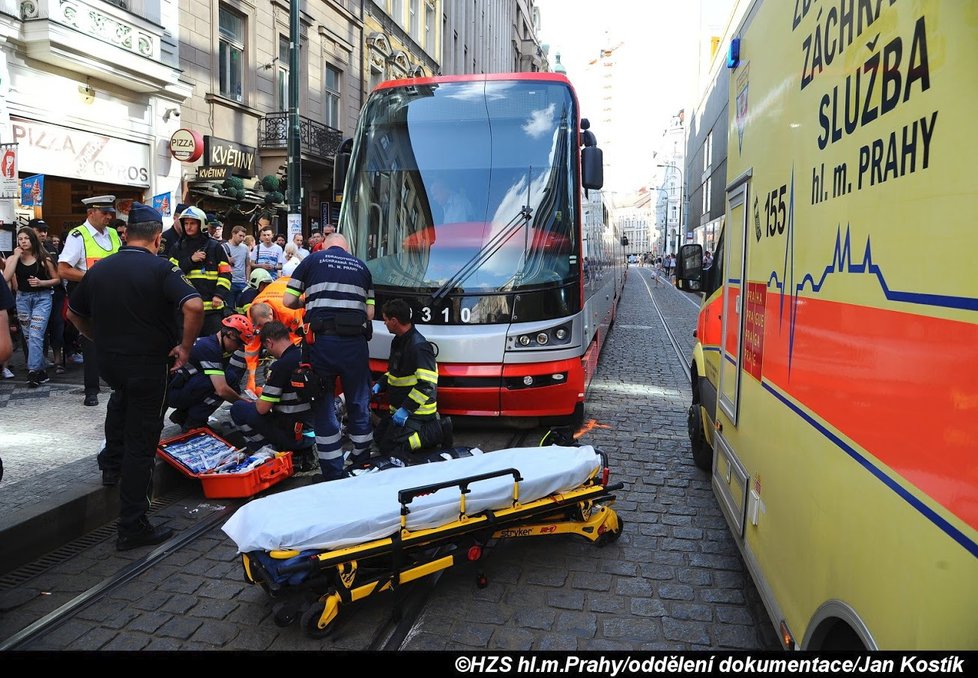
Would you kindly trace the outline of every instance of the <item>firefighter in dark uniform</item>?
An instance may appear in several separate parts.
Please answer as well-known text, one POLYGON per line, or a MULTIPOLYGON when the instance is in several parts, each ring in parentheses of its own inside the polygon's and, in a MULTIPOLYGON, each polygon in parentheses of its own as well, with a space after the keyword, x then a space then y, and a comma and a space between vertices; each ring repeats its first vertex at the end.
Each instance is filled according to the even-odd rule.
POLYGON ((232 404, 230 413, 233 421, 241 430, 250 450, 255 451, 268 444, 278 451, 293 450, 296 469, 302 471, 312 471, 317 467, 314 449, 315 439, 306 437, 305 433, 314 431, 312 407, 292 384, 292 376, 301 363, 301 349, 292 343, 292 335, 288 327, 277 321, 270 321, 262 326, 259 335, 262 348, 275 358, 263 387, 261 397, 255 402, 242 400, 232 404))
POLYGON ((207 425, 208 419, 224 401, 233 403, 240 399, 241 382, 246 371, 244 347, 254 338, 254 329, 249 319, 241 315, 232 315, 223 319, 221 330, 217 333, 199 337, 194 343, 188 362, 181 369, 176 371, 170 381, 167 394, 167 405, 176 409, 168 419, 182 427, 184 431, 207 425))
POLYGON ((172 536, 172 529, 150 523, 146 517, 151 493, 154 462, 163 422, 164 402, 170 367, 179 368, 186 362, 203 318, 203 305, 199 294, 176 267, 156 256, 162 232, 162 218, 158 210, 135 202, 129 214, 127 246, 88 271, 70 297, 68 315, 80 331, 98 344, 98 373, 113 389, 105 416, 105 448, 97 457, 104 485, 121 483, 117 549, 122 550, 159 543, 172 536), (175 310, 183 309, 183 337, 176 335, 175 310))
POLYGON ((184 210, 180 216, 184 235, 170 250, 170 261, 177 265, 198 291, 203 299, 205 315, 202 331, 204 335, 215 334, 220 330, 226 304, 230 297, 231 279, 231 269, 226 252, 220 243, 210 238, 204 230, 206 215, 201 209, 191 206, 184 210))
POLYGON ((441 418, 437 411, 437 391, 438 373, 434 348, 412 323, 410 306, 403 299, 391 299, 384 304, 382 311, 385 327, 395 336, 391 344, 387 371, 378 380, 372 390, 374 394, 386 391, 390 415, 379 422, 375 435, 380 452, 387 455, 403 455, 439 446, 449 447, 452 443, 452 425, 449 417, 441 418))
POLYGON ((363 262, 349 253, 349 244, 341 234, 333 234, 324 241, 324 249, 307 257, 297 266, 283 296, 283 305, 294 310, 305 307, 304 326, 308 331, 306 338, 313 371, 321 379, 325 393, 313 403, 318 458, 325 480, 332 480, 344 477, 343 465, 342 436, 335 411, 334 388, 336 377, 340 379, 345 398, 348 416, 347 433, 354 447, 352 461, 358 463, 368 460, 373 439, 369 408, 370 384, 368 341, 372 333, 372 321, 374 314, 374 292, 371 274, 363 262))

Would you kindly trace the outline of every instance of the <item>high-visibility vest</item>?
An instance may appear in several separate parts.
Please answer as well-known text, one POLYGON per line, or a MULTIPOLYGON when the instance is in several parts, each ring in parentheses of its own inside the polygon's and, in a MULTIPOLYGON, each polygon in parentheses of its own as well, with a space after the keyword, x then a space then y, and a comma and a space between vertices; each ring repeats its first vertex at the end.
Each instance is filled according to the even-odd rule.
POLYGON ((94 238, 88 228, 83 224, 71 230, 72 234, 77 232, 82 236, 86 266, 86 270, 91 270, 92 266, 102 259, 118 251, 121 247, 121 242, 115 229, 107 228, 111 244, 111 249, 107 250, 100 245, 94 238))
MULTIPOLYGON (((285 290, 290 278, 286 277, 281 277, 266 286, 253 300, 247 307, 259 303, 264 303, 272 307, 274 319, 286 325, 292 334, 292 342, 297 345, 301 343, 301 336, 296 332, 302 323, 304 309, 291 309, 285 306, 282 301, 285 290)), ((245 360, 247 367, 247 388, 258 395, 259 391, 256 382, 256 374, 260 361, 261 340, 257 336, 244 348, 245 360)))

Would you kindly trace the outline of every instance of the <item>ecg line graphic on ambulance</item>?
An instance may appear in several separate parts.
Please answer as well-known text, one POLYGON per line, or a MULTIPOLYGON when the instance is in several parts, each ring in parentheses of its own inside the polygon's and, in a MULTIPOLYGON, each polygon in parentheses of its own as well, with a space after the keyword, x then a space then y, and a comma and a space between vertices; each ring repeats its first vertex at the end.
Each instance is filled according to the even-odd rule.
POLYGON ((881 265, 873 261, 870 236, 866 237, 865 247, 861 260, 854 262, 849 223, 843 240, 841 225, 837 228, 837 234, 830 262, 822 269, 817 280, 814 273, 805 273, 795 285, 794 256, 794 181, 792 170, 789 195, 789 207, 786 231, 784 266, 780 278, 776 270, 772 270, 768 279, 768 287, 774 286, 781 293, 779 311, 779 327, 783 324, 785 313, 785 284, 790 292, 788 370, 790 375, 792 361, 798 298, 808 285, 812 294, 818 294, 829 277, 834 274, 858 274, 875 276, 885 298, 890 301, 973 311, 978 311, 978 297, 969 297, 896 290, 890 288, 886 281, 881 265))
MULTIPOLYGON (((813 274, 807 272, 792 290, 792 301, 808 286, 813 293, 818 293, 830 275, 835 273, 863 274, 868 273, 875 276, 886 299, 892 301, 896 301, 924 305, 978 311, 978 297, 969 297, 894 290, 890 288, 885 279, 881 266, 873 261, 871 249, 871 239, 867 236, 865 249, 861 260, 855 263, 852 259, 852 247, 850 241, 850 231, 847 224, 847 230, 843 241, 840 227, 838 231, 831 262, 823 269, 817 282, 813 274)), ((782 293, 784 285, 779 279, 777 271, 771 271, 768 282, 769 287, 772 283, 782 293)))

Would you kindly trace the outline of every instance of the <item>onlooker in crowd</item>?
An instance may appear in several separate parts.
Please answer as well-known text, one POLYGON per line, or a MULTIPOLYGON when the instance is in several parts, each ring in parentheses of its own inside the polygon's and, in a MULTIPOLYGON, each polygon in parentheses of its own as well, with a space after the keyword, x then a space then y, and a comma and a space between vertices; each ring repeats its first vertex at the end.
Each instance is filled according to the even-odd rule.
MULTIPOLYGON (((53 364, 55 375, 61 375, 66 372, 64 351, 65 317, 66 296, 64 282, 59 280, 58 284, 53 287, 52 302, 52 308, 47 327, 46 343, 50 345, 53 353, 53 364)), ((41 219, 31 219, 28 224, 35 232, 42 244, 46 248, 55 267, 57 267, 60 247, 60 238, 54 237, 48 240, 48 225, 41 219)), ((46 347, 43 354, 47 355, 46 347)))
POLYGON ((284 250, 285 246, 287 242, 287 238, 285 234, 280 233, 275 236, 274 240, 275 244, 284 250))
POLYGON ((207 225, 208 235, 216 241, 223 244, 225 241, 223 238, 223 223, 214 215, 208 215, 207 225))
POLYGON ((296 465, 299 471, 315 470, 316 466, 314 439, 308 439, 303 435, 304 431, 313 429, 312 406, 300 396, 292 385, 292 374, 300 365, 301 349, 292 343, 292 338, 288 328, 277 320, 265 323, 258 334, 262 348, 275 358, 259 398, 256 402, 240 400, 232 404, 230 414, 234 423, 240 427, 250 450, 255 451, 268 444, 279 451, 292 450, 296 456, 296 465))
POLYGON ((298 249, 294 243, 286 243, 284 250, 284 254, 285 262, 282 267, 281 275, 284 277, 291 277, 292 274, 301 261, 298 253, 298 249))
POLYGON ((295 245, 299 259, 303 259, 310 254, 310 250, 303 247, 303 238, 302 234, 298 233, 293 236, 293 242, 295 245))
POLYGON ((58 251, 57 246, 52 243, 48 236, 49 229, 47 223, 42 219, 29 219, 28 225, 35 233, 44 248, 53 255, 57 255, 58 251))
POLYGON ((219 330, 230 295, 232 275, 226 251, 222 245, 207 236, 203 229, 206 217, 203 211, 195 207, 188 207, 181 215, 183 236, 170 250, 170 261, 177 265, 201 295, 204 305, 204 321, 202 329, 203 334, 213 334, 219 330))
POLYGON ((183 233, 181 221, 181 214, 187 209, 188 205, 180 203, 176 206, 174 213, 171 227, 163 232, 161 238, 161 243, 158 254, 169 259, 171 250, 182 237, 183 233))
POLYGON ((316 440, 321 469, 326 481, 344 477, 343 465, 342 436, 335 411, 334 392, 336 377, 340 378, 348 412, 348 435, 354 446, 354 458, 366 459, 373 439, 369 410, 370 388, 368 345, 374 311, 374 290, 371 274, 364 263, 349 253, 349 245, 343 235, 333 234, 324 241, 324 250, 308 257, 297 267, 283 296, 283 305, 293 309, 306 308, 305 319, 312 333, 309 349, 313 369, 325 385, 324 394, 314 402, 316 440))
MULTIPOLYGON (((4 276, 0 276, 0 364, 3 378, 13 378, 14 374, 6 366, 13 352, 13 346, 11 338, 9 320, 9 312, 15 307, 15 303, 4 276)), ((3 258, 0 256, 0 270, 3 270, 3 258)))
POLYGON ((309 249, 310 253, 312 253, 320 250, 321 248, 323 238, 322 233, 318 230, 313 230, 310 235, 308 242, 309 249))
POLYGON ((6 282, 14 281, 14 286, 17 291, 16 304, 19 323, 27 344, 28 385, 33 389, 50 380, 46 369, 46 357, 44 347, 48 322, 52 311, 53 288, 61 283, 55 264, 31 227, 23 227, 17 233, 17 246, 7 260, 3 276, 6 282))
POLYGON ((380 453, 401 455, 441 445, 452 446, 452 426, 450 417, 440 418, 437 409, 437 393, 438 371, 433 347, 412 322, 410 306, 402 299, 390 299, 383 305, 382 312, 385 325, 394 338, 391 344, 387 370, 378 380, 371 391, 375 394, 386 391, 390 416, 381 419, 375 434, 380 453))
MULTIPOLYGON (((103 259, 118 251, 121 246, 118 233, 108 226, 115 216, 115 198, 112 194, 83 199, 87 212, 86 222, 70 231, 59 259, 58 273, 67 283, 69 296, 88 271, 103 259)), ((84 406, 98 406, 99 380, 99 370, 96 347, 91 338, 82 334, 80 340, 84 361, 84 406)))
POLYGON ((220 406, 222 401, 235 402, 240 398, 240 384, 246 368, 243 347, 253 339, 254 330, 250 321, 245 316, 236 314, 223 319, 221 329, 215 334, 202 336, 195 341, 186 364, 174 373, 167 390, 167 405, 175 409, 168 419, 187 430, 206 425, 209 417, 220 406))
POLYGON ((230 240, 223 245, 230 264, 232 273, 231 282, 230 306, 236 309, 238 305, 238 299, 242 291, 247 287, 248 273, 248 261, 249 249, 245 243, 246 235, 246 230, 244 226, 238 225, 232 228, 230 240))
POLYGON ((111 222, 110 226, 115 229, 119 237, 120 241, 123 246, 126 245, 126 236, 127 222, 124 220, 116 218, 111 222))
POLYGON ((259 233, 259 241, 252 250, 250 259, 252 270, 259 268, 266 270, 273 279, 277 278, 285 262, 283 249, 273 242, 273 231, 271 226, 265 226, 259 233))
POLYGON ((113 389, 105 419, 105 449, 97 455, 104 485, 121 484, 117 549, 124 550, 163 542, 174 533, 170 528, 151 524, 146 516, 150 501, 155 454, 163 423, 164 403, 168 377, 167 361, 172 358, 174 370, 184 365, 202 323, 203 307, 199 295, 180 272, 155 254, 161 240, 162 215, 152 208, 135 202, 130 210, 127 237, 129 244, 117 254, 89 270, 70 298, 69 317, 85 335, 95 340, 99 347, 98 366, 102 376, 113 389), (183 309, 183 337, 176 336, 176 310, 183 309))

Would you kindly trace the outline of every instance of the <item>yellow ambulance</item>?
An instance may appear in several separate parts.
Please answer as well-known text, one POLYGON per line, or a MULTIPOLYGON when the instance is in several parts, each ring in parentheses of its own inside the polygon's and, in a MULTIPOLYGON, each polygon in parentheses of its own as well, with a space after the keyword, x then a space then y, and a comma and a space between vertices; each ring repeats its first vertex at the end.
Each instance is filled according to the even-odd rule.
POLYGON ((978 2, 971 0, 755 0, 728 37, 729 97, 726 204, 722 237, 712 266, 703 269, 700 245, 684 245, 678 261, 678 286, 704 294, 692 363, 693 393, 688 422, 695 464, 709 472, 718 501, 786 649, 978 649, 978 212, 978 2))

